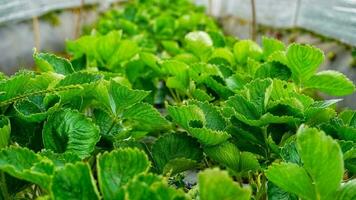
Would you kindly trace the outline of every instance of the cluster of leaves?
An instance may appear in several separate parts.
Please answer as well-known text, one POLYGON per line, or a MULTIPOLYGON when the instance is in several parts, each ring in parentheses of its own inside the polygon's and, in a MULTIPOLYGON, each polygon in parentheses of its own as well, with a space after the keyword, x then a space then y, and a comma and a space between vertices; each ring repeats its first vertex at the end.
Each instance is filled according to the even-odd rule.
POLYGON ((66 43, 71 60, 44 53, 34 52, 34 60, 40 72, 21 71, 10 77, 2 76, 0 80, 0 142, 1 198, 54 199, 226 199, 316 199, 320 200, 337 199, 350 200, 356 198, 356 112, 352 110, 336 111, 335 104, 342 99, 321 100, 316 93, 322 92, 332 96, 342 96, 354 93, 355 86, 345 75, 335 71, 317 71, 325 56, 320 50, 310 45, 292 44, 286 47, 282 42, 271 38, 262 38, 262 47, 250 40, 240 40, 224 35, 212 18, 205 15, 202 9, 184 0, 141 0, 128 2, 123 8, 106 12, 96 25, 96 31, 66 43))

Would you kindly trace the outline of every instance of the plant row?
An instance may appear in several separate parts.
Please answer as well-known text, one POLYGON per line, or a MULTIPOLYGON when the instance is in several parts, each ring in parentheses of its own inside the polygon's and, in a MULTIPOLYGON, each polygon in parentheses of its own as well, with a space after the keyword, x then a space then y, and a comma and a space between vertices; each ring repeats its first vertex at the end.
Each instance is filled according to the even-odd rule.
POLYGON ((108 11, 101 16, 91 32, 75 40, 65 42, 70 59, 35 51, 33 55, 38 71, 22 70, 9 77, 2 74, 0 81, 0 186, 2 199, 154 199, 160 200, 197 199, 204 200, 227 199, 265 199, 350 200, 356 198, 356 111, 347 109, 339 110, 335 105, 343 99, 321 99, 321 93, 336 97, 352 94, 355 89, 353 82, 340 72, 318 70, 325 57, 322 51, 308 44, 291 44, 287 46, 276 39, 263 37, 260 45, 250 40, 242 40, 225 35, 215 20, 204 13, 204 9, 184 0, 138 0, 126 2, 121 8, 108 11))

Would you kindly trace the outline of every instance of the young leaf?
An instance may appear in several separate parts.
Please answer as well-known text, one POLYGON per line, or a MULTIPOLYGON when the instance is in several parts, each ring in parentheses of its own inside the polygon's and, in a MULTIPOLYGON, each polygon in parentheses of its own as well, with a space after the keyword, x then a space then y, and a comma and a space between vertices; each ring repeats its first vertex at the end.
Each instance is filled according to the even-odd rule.
POLYGON ((342 96, 352 94, 355 90, 355 86, 352 81, 348 79, 345 75, 339 72, 330 70, 326 70, 328 71, 323 71, 318 73, 314 75, 308 80, 305 82, 304 87, 306 88, 310 88, 319 90, 329 95, 338 96, 342 96))
POLYGON ((89 119, 82 114, 76 111, 67 109, 65 110, 60 110, 50 115, 45 123, 42 131, 43 141, 45 148, 50 149, 58 153, 71 152, 77 155, 81 158, 84 158, 90 155, 100 138, 99 133, 99 128, 89 119))
POLYGON ((147 157, 145 153, 137 149, 126 148, 122 149, 115 150, 109 153, 99 154, 97 158, 98 180, 100 188, 103 194, 104 199, 116 199, 122 196, 122 189, 124 185, 130 181, 134 176, 148 171, 150 164, 147 157))
POLYGON ((218 169, 207 169, 199 174, 198 183, 199 187, 200 199, 203 200, 229 199, 249 200, 251 197, 251 190, 248 188, 241 188, 240 185, 232 180, 226 171, 222 171, 218 169))
POLYGON ((317 70, 324 59, 324 55, 322 51, 310 45, 295 44, 291 44, 287 49, 286 55, 288 60, 288 66, 291 70, 292 72, 292 76, 294 80, 298 84, 303 83, 313 76, 314 74, 317 70))
POLYGON ((53 177, 51 188, 50 192, 53 199, 58 200, 77 199, 79 197, 83 199, 101 199, 94 179, 91 173, 89 165, 85 163, 79 162, 75 164, 68 164, 63 168, 56 171, 53 177))
POLYGON ((46 53, 39 53, 35 52, 33 56, 36 64, 39 69, 43 72, 47 72, 48 71, 57 73, 61 74, 66 75, 70 74, 74 72, 74 69, 71 63, 66 59, 52 54, 46 53))

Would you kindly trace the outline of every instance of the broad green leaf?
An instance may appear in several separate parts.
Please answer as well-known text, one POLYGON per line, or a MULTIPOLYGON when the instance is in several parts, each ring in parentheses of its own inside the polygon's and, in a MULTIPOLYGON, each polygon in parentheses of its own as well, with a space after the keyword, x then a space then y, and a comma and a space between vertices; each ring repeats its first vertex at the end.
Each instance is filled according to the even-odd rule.
POLYGON ((198 139, 200 143, 201 143, 206 146, 216 145, 221 143, 227 140, 232 136, 228 134, 228 133, 224 131, 214 130, 206 128, 189 128, 188 131, 190 135, 198 139))
POLYGON ((168 121, 164 118, 161 115, 152 105, 145 103, 137 103, 124 111, 122 115, 122 118, 128 120, 133 123, 132 126, 133 127, 138 130, 144 130, 148 131, 159 130, 163 130, 168 129, 170 125, 168 121))
POLYGON ((317 70, 324 59, 324 55, 322 51, 319 49, 310 45, 294 44, 292 44, 288 46, 286 54, 288 61, 288 66, 291 70, 293 79, 295 80, 297 84, 303 83, 313 76, 314 74, 317 70))
POLYGON ((215 146, 207 147, 204 148, 204 151, 209 157, 223 165, 228 167, 234 171, 242 174, 246 172, 259 170, 258 169, 260 168, 258 161, 254 155, 255 154, 253 154, 249 152, 240 152, 239 150, 233 143, 229 142, 225 142, 223 143, 215 146))
POLYGON ((178 107, 169 106, 167 110, 168 110, 169 115, 172 117, 173 121, 180 125, 181 126, 185 129, 189 129, 191 126, 190 122, 198 122, 202 123, 202 127, 204 125, 205 121, 205 117, 203 112, 198 106, 194 105, 190 105, 186 106, 182 106, 178 107))
POLYGON ((278 62, 265 62, 267 63, 262 64, 257 70, 255 74, 255 78, 270 78, 275 79, 273 78, 284 80, 288 80, 290 77, 291 76, 291 72, 289 68, 284 65, 283 65, 278 62))
POLYGON ((95 109, 93 112, 93 119, 95 120, 95 124, 96 124, 99 126, 100 130, 100 134, 102 138, 102 139, 112 141, 114 141, 114 139, 116 135, 121 133, 124 132, 124 128, 122 124, 118 121, 106 111, 102 109, 95 109))
POLYGON ((7 79, 4 79, 0 81, 0 102, 2 102, 13 98, 24 93, 29 92, 26 87, 23 87, 30 81, 33 76, 33 74, 29 72, 25 71, 24 72, 20 72, 14 75, 7 79))
POLYGON ((284 43, 274 38, 269 38, 264 36, 262 37, 263 55, 264 59, 266 59, 273 53, 277 51, 284 51, 285 49, 285 47, 284 43))
POLYGON ((190 137, 183 134, 166 134, 155 141, 152 147, 152 156, 159 171, 166 173, 170 172, 172 169, 172 173, 177 173, 196 167, 197 163, 201 161, 203 157, 202 151, 199 147, 199 143, 194 139, 190 137))
POLYGON ((116 115, 120 114, 124 111, 123 110, 141 101, 149 95, 149 92, 141 90, 133 90, 116 82, 112 80, 107 84, 105 83, 99 84, 93 93, 94 97, 102 104, 112 113, 116 115))
POLYGON ((60 110, 50 115, 44 125, 42 132, 44 147, 48 149, 52 150, 57 153, 69 152, 73 153, 77 155, 81 158, 84 158, 90 155, 100 138, 99 133, 99 129, 90 119, 86 117, 82 114, 76 111, 67 109, 65 110, 60 110))
POLYGON ((4 116, 0 116, 0 149, 1 149, 7 146, 10 140, 11 128, 10 121, 8 117, 4 116))
POLYGON ((64 167, 67 163, 71 163, 74 164, 77 162, 81 161, 81 160, 76 154, 72 153, 67 153, 69 152, 63 153, 54 153, 53 151, 49 150, 42 150, 42 151, 38 153, 43 157, 45 157, 52 161, 56 169, 58 169, 64 167))
POLYGON ((311 199, 309 200, 317 199, 316 192, 314 188, 313 181, 309 176, 306 170, 296 164, 292 163, 283 163, 279 164, 275 163, 268 167, 266 174, 269 181, 273 182, 274 184, 288 192, 295 194, 304 199, 311 199))
POLYGON ((175 122, 184 128, 192 136, 198 139, 202 144, 207 145, 215 145, 221 143, 225 141, 232 136, 224 131, 216 130, 211 129, 207 127, 207 122, 203 111, 198 106, 194 105, 187 105, 189 106, 172 107, 172 106, 168 107, 168 114, 172 117, 174 122, 175 122))
POLYGON ((222 171, 216 168, 214 169, 207 169, 199 174, 198 182, 199 188, 199 195, 201 200, 205 200, 228 199, 232 199, 249 200, 251 197, 251 190, 248 188, 243 188, 237 183, 233 181, 226 171, 222 171))
POLYGON ((112 69, 120 64, 121 62, 126 61, 127 61, 132 58, 139 52, 139 48, 137 44, 133 41, 129 40, 121 40, 120 44, 119 45, 111 57, 108 63, 109 70, 110 69, 112 69))
POLYGON ((342 154, 341 150, 338 144, 331 137, 326 135, 321 131, 311 128, 302 127, 298 130, 297 137, 297 148, 301 158, 303 162, 303 166, 310 176, 315 186, 315 191, 317 195, 322 199, 333 199, 334 192, 338 189, 342 180, 344 171, 344 166, 342 154))
POLYGON ((33 56, 36 64, 39 69, 43 72, 47 72, 48 71, 57 73, 61 74, 66 75, 70 74, 74 72, 74 69, 71 63, 66 59, 52 54, 46 53, 39 53, 35 52, 33 56))
POLYGON ((261 115, 261 111, 258 111, 254 104, 246 99, 246 98, 239 94, 236 94, 235 96, 228 98, 230 99, 226 101, 226 105, 229 107, 233 108, 236 112, 241 114, 242 115, 247 119, 259 119, 261 115))
POLYGON ((47 159, 42 158, 42 157, 30 150, 26 148, 16 147, 8 147, 10 148, 5 148, 0 151, 0 169, 14 177, 34 183, 40 186, 45 189, 48 189, 54 169, 53 164, 47 159))
POLYGON ((195 105, 199 106, 199 107, 203 112, 205 117, 206 125, 207 128, 215 130, 221 130, 221 131, 225 129, 227 125, 227 123, 225 119, 220 112, 217 107, 207 102, 191 101, 188 103, 195 105))
POLYGON ((352 94, 355 90, 355 86, 352 81, 348 79, 345 75, 339 72, 330 70, 326 70, 328 71, 323 71, 318 73, 314 75, 308 80, 305 82, 304 87, 306 88, 310 88, 320 90, 320 91, 330 95, 337 96, 342 96, 352 94))
POLYGON ((147 172, 150 167, 149 161, 145 153, 137 149, 126 148, 122 149, 115 150, 109 153, 99 154, 97 158, 98 181, 99 183, 100 189, 103 194, 104 199, 117 199, 121 196, 123 186, 129 182, 136 175, 142 173, 147 172))
POLYGON ((263 52, 261 48, 256 43, 251 40, 241 40, 234 45, 233 50, 236 61, 240 64, 246 64, 249 57, 250 58, 255 60, 259 60, 261 57, 263 52))
POLYGON ((233 170, 235 171, 239 171, 240 153, 239 149, 232 143, 230 142, 225 142, 223 143, 215 146, 207 147, 204 148, 204 152, 211 158, 221 164, 228 167, 233 170))
POLYGON ((115 52, 116 49, 120 44, 121 39, 122 35, 122 31, 112 31, 107 34, 100 37, 98 39, 96 42, 96 49, 95 49, 99 56, 100 60, 101 60, 105 63, 109 61, 115 52))
POLYGON ((49 113, 58 108, 59 104, 59 98, 53 97, 53 99, 47 103, 46 100, 45 96, 41 95, 37 95, 39 96, 34 96, 28 97, 28 98, 21 101, 17 101, 13 106, 17 116, 18 117, 23 120, 30 122, 39 122, 44 121, 47 117, 48 113, 49 113))
POLYGON ((209 61, 210 62, 217 59, 222 59, 227 63, 230 65, 233 65, 235 62, 233 53, 228 49, 226 48, 218 48, 214 49, 210 58, 209 61))
POLYGON ((93 176, 90 169, 89 164, 79 162, 75 164, 68 164, 64 167, 55 172, 53 178, 50 191, 51 197, 56 200, 61 200, 76 199, 79 197, 82 199, 101 199, 93 176))

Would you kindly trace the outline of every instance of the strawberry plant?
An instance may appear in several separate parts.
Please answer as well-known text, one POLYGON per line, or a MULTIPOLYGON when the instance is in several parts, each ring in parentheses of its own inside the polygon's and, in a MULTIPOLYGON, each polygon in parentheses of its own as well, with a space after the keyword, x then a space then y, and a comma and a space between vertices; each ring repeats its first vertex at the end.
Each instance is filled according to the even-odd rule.
POLYGON ((0 76, 0 190, 2 199, 197 199, 205 200, 222 199, 269 199, 350 200, 356 198, 356 151, 356 111, 347 109, 336 109, 341 96, 352 94, 355 89, 354 83, 338 71, 320 71, 319 67, 325 58, 322 51, 308 44, 291 44, 287 46, 276 39, 263 37, 261 46, 250 40, 241 40, 225 35, 212 18, 204 14, 204 10, 184 0, 139 0, 127 2, 122 8, 108 11, 96 23, 92 32, 66 44, 70 59, 35 51, 33 56, 37 67, 36 71, 23 70, 9 77, 0 76), (338 99, 320 99, 318 93, 325 93, 338 99))

